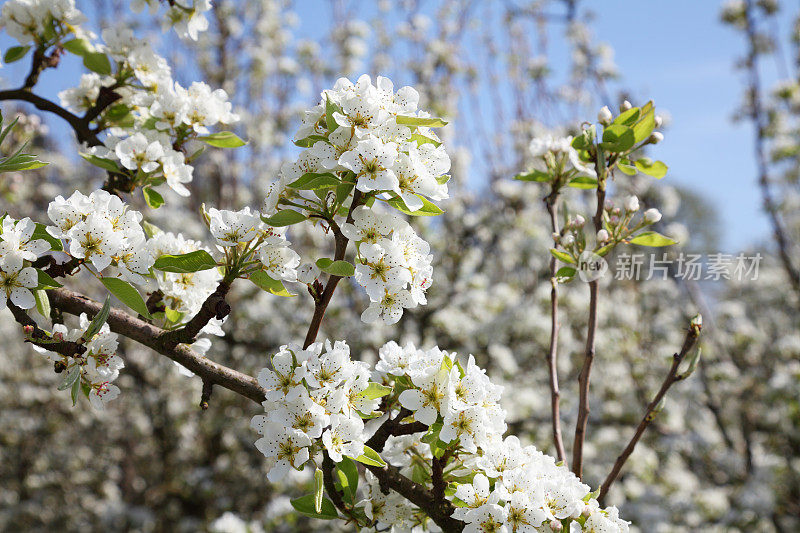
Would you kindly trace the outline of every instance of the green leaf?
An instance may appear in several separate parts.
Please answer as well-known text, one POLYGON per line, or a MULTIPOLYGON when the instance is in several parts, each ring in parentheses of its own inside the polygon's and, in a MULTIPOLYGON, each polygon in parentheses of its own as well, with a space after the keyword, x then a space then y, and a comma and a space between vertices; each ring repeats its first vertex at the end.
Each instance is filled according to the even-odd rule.
POLYGON ((309 517, 327 520, 338 519, 338 514, 334 505, 328 498, 323 496, 319 513, 315 508, 315 494, 309 494, 296 499, 291 500, 291 505, 299 512, 309 517))
POLYGON ((106 54, 99 52, 88 52, 83 55, 83 64, 89 70, 102 75, 110 75, 112 71, 111 68, 111 64, 106 54))
POLYGON ((91 45, 88 40, 75 38, 66 42, 62 44, 63 48, 70 52, 74 54, 82 57, 89 53, 93 51, 91 45))
POLYGON ((625 152, 634 146, 635 142, 634 132, 632 128, 618 124, 613 124, 603 129, 602 143, 600 145, 602 149, 612 152, 625 152))
POLYGON ((451 176, 447 174, 446 174, 441 175, 436 177, 437 182, 441 185, 448 183, 451 178, 451 176))
POLYGON ((582 189, 593 189, 597 187, 598 183, 597 179, 587 176, 577 176, 569 182, 568 186, 573 188, 582 189))
POLYGON ((651 100, 642 108, 639 121, 633 126, 635 142, 636 143, 642 142, 649 137, 655 127, 655 114, 653 102, 651 100))
POLYGON ((345 456, 336 466, 336 472, 338 481, 346 497, 351 503, 354 502, 359 481, 359 476, 357 467, 354 461, 348 457, 345 456))
POLYGON ((164 204, 164 199, 162 195, 158 192, 150 187, 144 187, 142 190, 146 202, 151 208, 156 209, 164 204))
POLYGON ((365 390, 357 395, 371 400, 379 398, 387 395, 391 393, 393 389, 390 387, 374 382, 370 382, 368 386, 365 390))
POLYGON ((184 316, 184 313, 174 309, 169 308, 165 308, 165 316, 168 320, 174 324, 176 324, 180 322, 184 316))
POLYGON ((321 258, 316 261, 316 265, 323 271, 329 274, 341 277, 348 277, 354 275, 355 271, 355 266, 346 261, 341 260, 333 261, 328 258, 321 258))
POLYGON ((140 293, 129 283, 119 278, 104 277, 100 280, 106 288, 124 304, 146 318, 151 318, 145 302, 140 293))
POLYGON ((326 99, 326 113, 325 115, 326 125, 329 132, 333 132, 338 126, 333 116, 334 112, 341 112, 340 108, 327 96, 326 99))
POLYGON ((36 308, 40 315, 49 320, 50 316, 51 308, 48 295, 45 290, 39 289, 33 291, 33 295, 35 300, 36 308))
POLYGON ((418 211, 410 211, 400 197, 395 197, 385 201, 391 206, 405 214, 412 216, 437 216, 445 212, 432 202, 423 196, 417 194, 416 196, 422 200, 423 205, 418 211))
POLYGON ((142 221, 141 224, 145 233, 149 239, 162 232, 162 230, 153 224, 146 221, 142 221))
POLYGON ((286 186, 300 190, 311 190, 328 188, 340 185, 341 181, 336 176, 331 173, 307 173, 286 186))
POLYGON ((50 275, 43 271, 37 269, 38 283, 38 288, 57 288, 62 287, 62 284, 54 280, 50 275))
POLYGON ((222 131, 203 136, 199 136, 196 138, 214 147, 227 148, 234 148, 243 146, 247 144, 246 142, 233 133, 228 131, 222 131))
POLYGON ((527 173, 523 173, 516 175, 513 179, 515 180, 529 182, 535 182, 548 183, 552 181, 552 177, 549 173, 538 170, 533 170, 527 173))
POLYGON ((653 231, 647 231, 642 233, 641 233, 629 240, 629 243, 642 246, 655 247, 662 247, 677 244, 677 242, 665 236, 653 231))
POLYGON ((35 228, 31 236, 31 240, 35 240, 39 239, 44 240, 50 244, 52 250, 57 251, 63 251, 63 247, 62 242, 51 235, 46 231, 46 226, 40 223, 36 223, 35 228))
POLYGON ((261 217, 263 222, 274 227, 281 227, 296 224, 302 222, 308 218, 306 216, 294 210, 287 209, 279 211, 274 215, 270 217, 261 217))
POLYGON ((613 124, 619 124, 625 126, 632 126, 638 119, 640 115, 641 110, 637 107, 633 107, 628 110, 621 113, 613 122, 613 124))
POLYGON ((78 378, 73 384, 71 388, 71 398, 73 408, 77 403, 78 398, 81 390, 81 382, 78 378))
POLYGON ((263 290, 275 295, 285 297, 291 297, 296 296, 288 291, 280 280, 275 280, 262 270, 258 270, 250 274, 249 277, 250 281, 263 290))
POLYGON ((652 161, 648 158, 641 158, 635 162, 635 165, 638 170, 647 175, 660 179, 666 175, 668 168, 666 164, 660 161, 652 161))
POLYGON ((314 509, 316 514, 319 514, 321 512, 323 499, 323 471, 317 468, 314 475, 314 509))
POLYGON ((164 255, 156 259, 153 268, 166 272, 181 273, 190 273, 210 269, 216 267, 217 263, 211 255, 204 250, 198 250, 189 253, 177 255, 164 255))
POLYGON ((575 264, 575 260, 568 254, 564 252, 558 250, 554 248, 550 249, 551 254, 558 259, 563 262, 571 264, 575 264))
POLYGON ((423 127, 442 127, 447 125, 448 123, 440 118, 430 117, 419 117, 396 115, 396 123, 410 126, 423 127))
POLYGON ((6 64, 15 62, 23 58, 31 48, 30 46, 13 46, 6 51, 3 60, 6 64))
POLYGON ((617 164, 617 168, 619 168, 624 174, 629 175, 636 175, 637 171, 636 167, 630 163, 629 159, 621 159, 617 164))
POLYGON ((560 283, 565 283, 569 281, 574 277, 577 272, 576 268, 570 267, 562 267, 556 272, 555 276, 556 280, 560 283))
POLYGON ((105 170, 113 172, 120 172, 120 169, 116 162, 112 160, 85 153, 78 154, 88 162, 105 170))
POLYGON ((72 369, 64 378, 58 388, 59 391, 72 387, 75 382, 79 380, 80 374, 80 367, 76 365, 72 369))
POLYGON ((371 448, 365 445, 364 448, 364 453, 355 459, 357 461, 367 465, 381 467, 385 467, 386 464, 379 455, 378 453, 371 448))
POLYGON ((100 311, 95 315, 82 336, 82 341, 89 341, 98 333, 110 314, 110 298, 108 295, 100 311))
POLYGON ((326 136, 314 134, 302 139, 294 141, 294 144, 299 147, 307 148, 313 146, 317 142, 329 142, 326 136))
POLYGON ((411 140, 416 141, 418 146, 422 146, 424 144, 432 144, 436 147, 438 147, 442 144, 441 142, 418 133, 413 133, 411 136, 411 140))

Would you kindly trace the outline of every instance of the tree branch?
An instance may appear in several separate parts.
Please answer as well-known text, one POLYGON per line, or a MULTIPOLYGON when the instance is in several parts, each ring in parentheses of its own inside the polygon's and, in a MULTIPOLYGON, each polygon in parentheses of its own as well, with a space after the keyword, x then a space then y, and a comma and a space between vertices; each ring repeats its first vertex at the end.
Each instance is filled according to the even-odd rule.
MULTIPOLYGON (((599 280, 594 280, 589 282, 590 296, 589 315, 583 365, 579 377, 579 406, 573 446, 573 463, 572 470, 578 478, 582 478, 583 450, 589 413, 590 411, 589 398, 590 375, 595 353, 595 339, 597 327, 597 315, 599 280)), ((595 233, 602 229, 602 220, 605 198, 606 177, 605 170, 598 172, 597 205, 593 221, 595 233)), ((597 157, 604 157, 600 152, 597 157)))
MULTIPOLYGON (((558 379, 557 353, 558 347, 559 322, 558 315, 558 284, 556 280, 556 258, 551 255, 550 262, 551 291, 550 295, 551 305, 551 329, 549 350, 547 356, 550 377, 551 403, 551 414, 554 444, 556 449, 558 460, 566 464, 566 455, 563 442, 560 417, 560 395, 558 379)), ((544 199, 550 218, 552 234, 558 234, 557 205, 559 193, 554 184, 551 194, 544 199)))
POLYGON ((680 352, 673 355, 672 365, 659 390, 653 399, 648 405, 635 433, 623 451, 618 457, 612 469, 601 486, 598 500, 602 504, 611 486, 617 478, 623 466, 631 455, 644 432, 654 419, 659 405, 672 385, 688 377, 688 372, 679 374, 678 369, 686 356, 695 344, 700 332, 700 327, 692 325, 688 330, 680 352))
MULTIPOLYGON (((226 388, 258 403, 264 401, 265 393, 255 378, 224 366, 198 354, 184 344, 172 345, 167 336, 171 333, 116 309, 112 309, 107 321, 112 331, 129 338, 177 362, 199 376, 203 381, 226 388)), ((62 288, 47 291, 52 306, 70 314, 77 315, 84 313, 94 315, 100 311, 102 305, 82 295, 62 288)))
POLYGON ((214 318, 221 320, 230 313, 230 305, 225 301, 225 297, 230 289, 230 282, 223 280, 219 282, 215 291, 205 300, 197 314, 193 317, 182 327, 165 333, 162 340, 165 347, 171 348, 179 344, 192 344, 196 339, 196 337, 207 324, 214 318))

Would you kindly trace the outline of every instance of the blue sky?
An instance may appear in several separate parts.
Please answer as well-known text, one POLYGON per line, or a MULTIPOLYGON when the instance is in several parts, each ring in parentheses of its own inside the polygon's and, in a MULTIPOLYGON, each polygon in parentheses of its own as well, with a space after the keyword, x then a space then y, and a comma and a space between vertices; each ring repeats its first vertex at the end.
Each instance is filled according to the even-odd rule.
MULTIPOLYGON (((741 74, 734 70, 733 63, 744 49, 743 39, 732 30, 720 24, 718 17, 720 3, 715 1, 675 0, 668 2, 646 2, 631 0, 602 0, 583 3, 595 11, 597 18, 591 25, 597 40, 608 42, 615 50, 615 60, 622 75, 618 85, 631 91, 641 99, 653 98, 659 109, 667 111, 671 118, 665 141, 657 147, 657 156, 671 166, 666 179, 689 186, 702 194, 718 209, 722 223, 723 251, 735 251, 767 236, 769 228, 760 207, 760 195, 757 187, 752 142, 752 126, 748 123, 734 123, 731 118, 743 91, 741 74)), ((77 81, 77 65, 44 73, 40 85, 42 94, 54 98, 58 91, 77 81)), ((330 13, 327 2, 313 9, 302 1, 296 8, 302 21, 300 34, 310 21, 330 13)), ((19 79, 27 67, 28 60, 2 68, 0 75, 7 79, 19 79)), ((8 37, 0 33, 0 49, 5 50, 10 44, 8 37)), ((774 74, 766 70, 765 80, 774 79, 774 74)))
MULTIPOLYGON (((674 0, 667 2, 643 2, 627 0, 605 0, 594 4, 598 18, 593 25, 597 37, 610 43, 615 50, 615 60, 622 74, 621 85, 632 89, 636 94, 654 99, 658 107, 669 112, 672 119, 664 142, 657 147, 658 157, 671 165, 667 179, 685 184, 700 192, 717 207, 724 226, 722 233, 724 251, 733 251, 763 238, 769 231, 767 220, 760 208, 760 194, 757 186, 752 139, 752 127, 748 122, 734 123, 731 118, 740 100, 743 89, 741 74, 733 69, 735 58, 741 55, 745 45, 740 35, 718 22, 720 3, 714 1, 674 0)), ((767 81, 775 76, 767 68, 765 74, 767 81)))

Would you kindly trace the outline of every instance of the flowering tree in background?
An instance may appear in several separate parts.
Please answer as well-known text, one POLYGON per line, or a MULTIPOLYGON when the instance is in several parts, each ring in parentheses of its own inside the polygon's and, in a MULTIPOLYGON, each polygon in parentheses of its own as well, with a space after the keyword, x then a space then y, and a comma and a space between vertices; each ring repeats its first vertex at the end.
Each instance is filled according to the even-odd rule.
MULTIPOLYGON (((788 523, 776 509, 755 519, 737 497, 747 478, 720 487, 696 465, 714 471, 739 459, 739 436, 729 434, 737 406, 718 402, 736 384, 701 371, 691 393, 665 408, 666 391, 697 369, 699 318, 688 322, 689 307, 705 305, 693 286, 682 288, 670 281, 622 282, 586 278, 586 265, 621 257, 634 246, 674 248, 687 237, 681 226, 661 222, 677 210, 677 193, 654 183, 667 169, 643 153, 662 139, 653 103, 600 110, 597 124, 576 127, 613 69, 576 18, 576 5, 567 1, 563 18, 543 6, 490 8, 517 35, 525 26, 567 23, 575 54, 570 80, 557 91, 549 87, 545 38, 539 40, 539 58, 510 61, 511 92, 519 103, 512 122, 500 118, 488 127, 458 118, 462 87, 496 87, 493 65, 479 77, 455 47, 477 7, 443 2, 439 29, 412 7, 396 36, 418 51, 405 68, 414 73, 414 87, 396 88, 386 77, 328 80, 364 68, 367 28, 349 13, 339 11, 326 48, 291 40, 293 14, 280 2, 133 4, 151 11, 97 37, 72 2, 10 1, 3 5, 5 31, 19 43, 5 52, 5 62, 30 61, 30 74, 0 95, 60 116, 74 132, 82 160, 58 155, 47 143, 37 118, 23 115, 6 132, 2 269, 8 307, 27 340, 51 360, 50 368, 31 366, 27 350, 9 358, 7 374, 30 391, 3 399, 13 447, 29 430, 52 439, 51 424, 119 425, 90 445, 67 426, 62 432, 81 442, 47 444, 72 459, 51 461, 56 472, 89 459, 102 462, 100 447, 113 450, 109 475, 80 485, 83 493, 105 501, 98 515, 69 512, 65 527, 198 529, 345 527, 487 531, 628 531, 613 502, 634 527, 760 527, 788 523), (148 25, 152 14, 197 54, 197 66, 182 71, 129 28, 148 25), (38 95, 38 77, 72 56, 88 71, 55 102, 38 95), (477 198, 465 184, 469 166, 488 170, 491 193, 477 198), (467 141, 483 137, 491 148, 471 163, 467 141), (546 128, 532 117, 547 113, 572 126, 546 128), (42 419, 26 429, 14 418, 33 409, 42 419), (310 83, 324 89, 316 107, 303 95, 310 83), (676 351, 669 362, 634 355, 676 351), (205 413, 199 418, 186 394, 197 394, 205 413), (691 449, 673 437, 679 432, 692 432, 691 449), (580 385, 562 397, 564 378, 580 385), (32 148, 9 149, 35 135, 32 148), (657 434, 644 431, 667 415, 657 434), (153 352, 178 363, 172 371, 153 352)), ((63 491, 43 491, 30 456, 20 448, 5 501, 16 499, 15 510, 1 516, 9 526, 54 523, 39 509, 41 496, 58 510, 84 506, 63 491)), ((395 40, 381 33, 370 70, 386 73, 395 40)), ((734 312, 721 315, 712 331, 744 331, 734 312)), ((741 425, 754 475, 753 432, 773 430, 741 425)), ((374 27, 393 15, 393 6, 381 4, 374 27)), ((498 44, 486 33, 487 51, 498 44)), ((775 482, 761 475, 759 488, 775 482)))

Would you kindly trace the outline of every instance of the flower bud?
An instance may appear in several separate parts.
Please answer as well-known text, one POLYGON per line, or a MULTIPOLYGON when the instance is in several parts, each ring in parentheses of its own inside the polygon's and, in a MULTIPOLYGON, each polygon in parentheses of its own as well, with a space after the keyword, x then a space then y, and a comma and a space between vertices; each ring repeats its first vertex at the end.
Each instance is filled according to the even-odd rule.
POLYGON ((604 229, 600 229, 597 233, 597 239, 598 243, 602 244, 606 243, 609 239, 610 237, 608 231, 604 229))
POLYGON ((648 139, 649 144, 657 144, 662 141, 663 141, 664 137, 662 133, 658 132, 653 132, 648 139))
POLYGON ((655 223, 661 220, 662 216, 659 210, 655 208, 651 208, 644 212, 644 219, 646 223, 651 224, 655 223))
POLYGON ((625 203, 625 207, 626 211, 631 212, 638 211, 639 207, 639 200, 634 194, 626 199, 625 203))
POLYGON ((656 128, 660 128, 661 127, 663 123, 663 119, 660 115, 656 115, 654 118, 655 126, 656 128))
POLYGON ((576 217, 574 221, 575 226, 577 227, 581 227, 585 224, 585 220, 583 216, 579 215, 576 215, 576 217))
POLYGON ((561 238, 561 244, 565 247, 567 247, 571 245, 575 242, 575 236, 571 234, 567 234, 561 238))
POLYGON ((31 325, 26 325, 23 327, 23 331, 25 335, 26 336, 30 336, 32 335, 34 331, 34 327, 31 325))
POLYGON ((627 100, 624 100, 620 107, 621 111, 626 111, 631 109, 632 108, 632 104, 627 100))
POLYGON ((604 209, 608 211, 612 210, 614 206, 613 207, 613 203, 610 199, 606 199, 604 203, 604 209))
POLYGON ((601 124, 606 125, 611 123, 613 116, 610 110, 606 105, 598 112, 598 120, 601 124))
POLYGON ((552 238, 555 243, 558 243, 560 239, 561 235, 559 233, 555 232, 554 231, 551 235, 552 238))
POLYGON ((560 521, 556 520, 550 520, 550 524, 549 522, 550 527, 554 532, 558 532, 562 531, 563 527, 563 526, 560 521))

